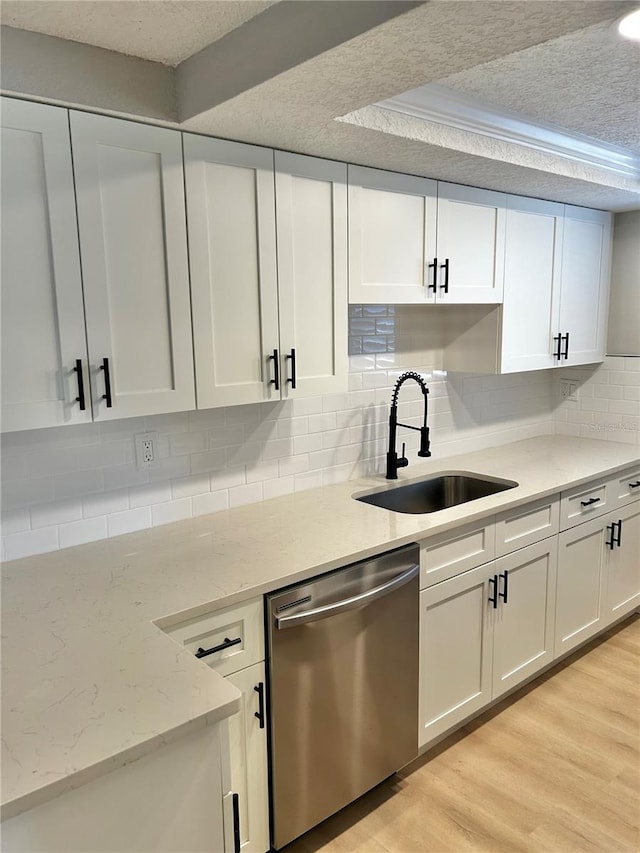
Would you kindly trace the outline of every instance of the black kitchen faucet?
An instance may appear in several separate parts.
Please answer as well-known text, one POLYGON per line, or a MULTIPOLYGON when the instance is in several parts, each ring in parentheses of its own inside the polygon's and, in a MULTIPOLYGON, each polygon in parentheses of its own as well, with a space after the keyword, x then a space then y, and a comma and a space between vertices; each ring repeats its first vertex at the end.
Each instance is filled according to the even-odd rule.
POLYGON ((421 436, 418 457, 431 457, 429 435, 429 429, 427 425, 428 403, 428 396, 429 391, 423 378, 416 371, 406 371, 398 378, 393 391, 389 419, 389 448, 387 454, 387 462, 386 479, 397 479, 397 468, 408 466, 408 460, 405 456, 405 442, 402 446, 402 454, 399 459, 396 450, 396 435, 398 426, 419 431, 421 436), (398 393, 401 387, 409 378, 415 380, 421 388, 424 400, 424 410, 423 425, 419 427, 397 422, 398 393))

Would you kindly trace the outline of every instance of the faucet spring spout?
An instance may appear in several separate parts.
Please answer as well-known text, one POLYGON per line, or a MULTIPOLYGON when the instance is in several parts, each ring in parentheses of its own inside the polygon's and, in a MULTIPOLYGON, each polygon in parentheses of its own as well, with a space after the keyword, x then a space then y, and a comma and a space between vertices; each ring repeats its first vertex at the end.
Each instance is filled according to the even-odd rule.
POLYGON ((408 465, 408 460, 405 456, 405 447, 404 442, 401 458, 396 451, 397 426, 420 431, 420 449, 418 453, 419 457, 429 457, 431 454, 430 450, 429 429, 427 425, 428 407, 428 388, 422 376, 414 371, 405 371, 398 379, 395 384, 392 395, 389 419, 389 446, 387 454, 387 466, 386 479, 397 479, 397 469, 408 465), (424 400, 424 406, 423 425, 420 427, 399 423, 397 419, 398 396, 401 386, 409 379, 416 381, 422 392, 424 400))

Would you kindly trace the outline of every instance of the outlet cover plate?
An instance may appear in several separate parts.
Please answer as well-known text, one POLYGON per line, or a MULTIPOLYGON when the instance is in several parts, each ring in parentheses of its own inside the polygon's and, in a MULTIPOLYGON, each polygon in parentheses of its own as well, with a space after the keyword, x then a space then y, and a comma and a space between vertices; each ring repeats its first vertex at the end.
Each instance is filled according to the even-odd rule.
POLYGON ((573 379, 560 378, 560 396, 562 401, 569 401, 578 402, 578 395, 577 390, 578 386, 578 382, 573 379))
POLYGON ((156 431, 152 432, 141 433, 134 436, 135 444, 136 465, 139 469, 151 466, 157 460, 158 435, 156 431))

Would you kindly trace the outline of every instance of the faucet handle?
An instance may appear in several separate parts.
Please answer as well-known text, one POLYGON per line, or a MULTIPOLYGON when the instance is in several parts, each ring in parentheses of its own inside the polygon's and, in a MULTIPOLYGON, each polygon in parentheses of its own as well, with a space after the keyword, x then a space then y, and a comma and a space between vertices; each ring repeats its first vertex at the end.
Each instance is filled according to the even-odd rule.
POLYGON ((396 462, 397 467, 405 467, 409 465, 408 460, 405 455, 406 444, 403 441, 402 447, 402 451, 401 455, 397 460, 397 464, 396 462))

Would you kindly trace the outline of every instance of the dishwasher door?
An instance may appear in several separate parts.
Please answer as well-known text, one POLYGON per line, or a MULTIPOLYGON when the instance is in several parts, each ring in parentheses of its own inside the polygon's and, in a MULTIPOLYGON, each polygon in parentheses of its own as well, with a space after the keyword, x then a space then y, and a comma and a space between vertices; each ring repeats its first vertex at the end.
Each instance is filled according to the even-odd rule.
POLYGON ((267 596, 269 668, 272 834, 273 847, 277 850, 369 790, 418 755, 419 549, 411 545, 267 596))

